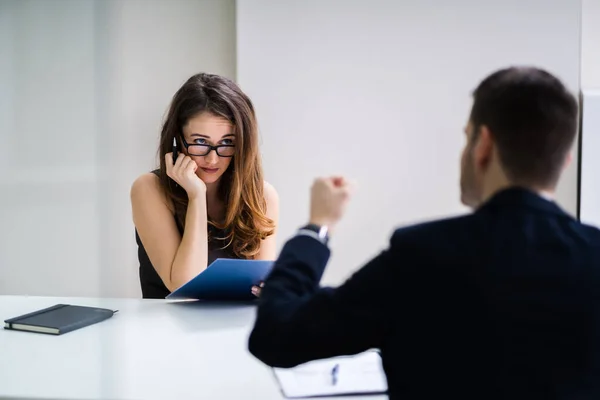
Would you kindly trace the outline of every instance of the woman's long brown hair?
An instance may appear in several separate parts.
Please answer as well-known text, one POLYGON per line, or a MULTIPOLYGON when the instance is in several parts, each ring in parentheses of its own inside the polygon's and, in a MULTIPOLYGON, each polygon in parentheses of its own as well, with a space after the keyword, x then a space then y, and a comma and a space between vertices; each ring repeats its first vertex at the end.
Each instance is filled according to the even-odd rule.
POLYGON ((176 221, 181 231, 185 228, 185 220, 188 202, 187 193, 166 175, 165 154, 172 152, 173 138, 182 138, 182 129, 192 117, 204 112, 225 118, 233 125, 236 137, 236 149, 232 162, 220 179, 219 196, 226 206, 226 213, 224 221, 209 221, 209 224, 225 232, 224 240, 236 256, 247 259, 254 259, 260 248, 261 241, 274 233, 274 222, 266 216, 266 204, 263 191, 264 186, 262 166, 258 149, 258 130, 254 108, 251 101, 232 80, 216 75, 201 73, 190 77, 174 96, 162 128, 159 151, 160 167, 159 179, 167 197, 173 204, 176 221))

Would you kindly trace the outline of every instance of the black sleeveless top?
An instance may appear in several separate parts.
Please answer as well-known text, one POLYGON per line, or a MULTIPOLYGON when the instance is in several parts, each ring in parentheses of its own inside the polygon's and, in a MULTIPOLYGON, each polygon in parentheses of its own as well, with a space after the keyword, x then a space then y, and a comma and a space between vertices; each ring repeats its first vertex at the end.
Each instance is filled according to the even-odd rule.
MULTIPOLYGON (((163 299, 171 293, 163 282, 150 261, 145 249, 136 230, 135 229, 136 242, 138 247, 139 272, 141 289, 143 298, 163 299)), ((209 224, 208 233, 209 240, 208 245, 208 266, 218 258, 239 258, 233 252, 231 246, 224 248, 227 243, 221 239, 225 234, 209 224)), ((183 235, 183 232, 177 223, 180 234, 183 235)), ((157 174, 157 170, 152 172, 157 174)))

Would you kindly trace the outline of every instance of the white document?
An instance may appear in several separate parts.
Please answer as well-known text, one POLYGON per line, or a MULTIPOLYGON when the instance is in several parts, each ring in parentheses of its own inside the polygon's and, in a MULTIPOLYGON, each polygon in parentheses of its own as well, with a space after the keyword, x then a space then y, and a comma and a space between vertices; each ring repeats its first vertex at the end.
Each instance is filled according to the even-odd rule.
POLYGON ((379 352, 372 350, 353 356, 346 356, 309 362, 290 369, 284 369, 274 368, 274 372, 285 397, 290 398, 320 397, 337 395, 368 394, 383 393, 387 392, 387 383, 379 352))

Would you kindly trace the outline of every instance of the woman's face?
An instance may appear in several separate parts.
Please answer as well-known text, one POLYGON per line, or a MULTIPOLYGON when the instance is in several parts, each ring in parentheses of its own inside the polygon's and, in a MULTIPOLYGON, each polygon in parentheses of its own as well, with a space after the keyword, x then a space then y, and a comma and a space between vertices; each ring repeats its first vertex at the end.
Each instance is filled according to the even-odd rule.
POLYGON ((217 182, 230 165, 235 149, 235 136, 233 125, 225 118, 204 112, 189 119, 187 123, 183 128, 183 136, 188 146, 183 146, 184 151, 195 161, 198 167, 196 173, 199 178, 207 184, 213 183, 217 182))

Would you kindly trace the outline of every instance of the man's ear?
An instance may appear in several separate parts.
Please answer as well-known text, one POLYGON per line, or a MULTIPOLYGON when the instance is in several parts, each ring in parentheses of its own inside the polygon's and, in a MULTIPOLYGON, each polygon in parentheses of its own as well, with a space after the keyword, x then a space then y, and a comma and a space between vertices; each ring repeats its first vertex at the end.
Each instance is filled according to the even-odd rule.
POLYGON ((571 164, 573 156, 572 153, 572 151, 569 151, 566 156, 565 159, 564 166, 563 164, 563 169, 565 169, 571 164))
POLYGON ((476 165, 481 168, 486 168, 491 161, 494 150, 495 144, 493 138, 489 129, 485 125, 479 126, 479 132, 477 132, 476 142, 473 149, 473 158, 476 165))

